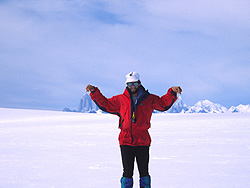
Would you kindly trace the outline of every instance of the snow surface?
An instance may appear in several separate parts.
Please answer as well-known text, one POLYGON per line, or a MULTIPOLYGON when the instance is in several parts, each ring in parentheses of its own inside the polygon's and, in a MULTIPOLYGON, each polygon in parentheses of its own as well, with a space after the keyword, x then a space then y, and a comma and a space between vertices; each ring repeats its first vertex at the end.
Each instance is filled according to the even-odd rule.
MULTIPOLYGON (((122 172, 121 160, 117 137, 119 133, 118 124, 118 119, 115 115, 105 114, 77 113, 30 110, 8 109, 0 108, 0 188, 97 188, 101 187, 116 188, 120 187, 120 180, 122 172)), ((150 132, 153 141, 150 152, 150 171, 153 188, 250 188, 250 113, 208 114, 153 114, 150 132)), ((134 187, 138 188, 138 171, 135 167, 134 187)))

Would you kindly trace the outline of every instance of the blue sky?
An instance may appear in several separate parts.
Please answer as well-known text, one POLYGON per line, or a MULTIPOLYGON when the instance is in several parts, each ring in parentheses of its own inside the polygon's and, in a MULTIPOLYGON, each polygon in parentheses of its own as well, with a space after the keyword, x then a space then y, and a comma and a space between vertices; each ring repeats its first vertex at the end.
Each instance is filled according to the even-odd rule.
POLYGON ((105 96, 109 97, 122 93, 125 87, 125 75, 131 71, 137 71, 141 76, 142 83, 150 92, 162 96, 169 87, 179 85, 183 88, 182 98, 186 104, 190 106, 201 100, 207 99, 227 107, 250 103, 250 0, 223 0, 219 1, 201 0, 140 0, 136 1, 128 0, 55 0, 51 1, 47 0, 38 1, 30 0, 9 0, 0 2, 0 67, 0 107, 61 110, 65 107, 77 108, 80 99, 85 92, 85 87, 89 83, 99 87, 105 96))

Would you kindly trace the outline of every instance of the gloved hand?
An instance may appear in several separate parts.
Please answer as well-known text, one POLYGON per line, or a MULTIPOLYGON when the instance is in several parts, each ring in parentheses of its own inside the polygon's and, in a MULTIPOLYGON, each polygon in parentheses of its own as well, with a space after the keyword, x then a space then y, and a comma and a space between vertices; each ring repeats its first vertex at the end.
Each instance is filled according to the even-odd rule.
POLYGON ((172 87, 172 90, 177 93, 180 94, 181 94, 182 90, 180 86, 175 86, 177 87, 172 87))
POLYGON ((93 91, 94 91, 96 87, 89 84, 86 88, 86 92, 93 91))

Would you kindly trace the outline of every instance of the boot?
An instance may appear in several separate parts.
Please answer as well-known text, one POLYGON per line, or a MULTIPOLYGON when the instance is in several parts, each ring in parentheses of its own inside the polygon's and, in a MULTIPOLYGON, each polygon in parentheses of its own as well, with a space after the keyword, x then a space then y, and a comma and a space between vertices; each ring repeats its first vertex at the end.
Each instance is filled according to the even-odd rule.
POLYGON ((146 176, 144 177, 140 177, 140 188, 151 188, 151 177, 150 176, 146 176))
POLYGON ((122 177, 120 181, 121 183, 121 188, 132 188, 133 186, 133 178, 130 178, 122 177))

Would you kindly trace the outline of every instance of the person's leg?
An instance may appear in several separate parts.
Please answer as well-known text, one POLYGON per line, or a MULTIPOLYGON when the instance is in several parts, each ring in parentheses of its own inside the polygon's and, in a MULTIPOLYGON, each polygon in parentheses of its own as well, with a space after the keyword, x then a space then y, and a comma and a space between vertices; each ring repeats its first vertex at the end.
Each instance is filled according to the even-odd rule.
POLYGON ((149 161, 149 146, 137 146, 136 149, 136 160, 140 176, 141 177, 148 176, 149 174, 149 167, 148 169, 149 161))
POLYGON ((140 176, 140 187, 143 188, 150 188, 151 186, 151 178, 149 174, 149 167, 148 169, 149 161, 149 146, 140 146, 136 147, 136 159, 140 176))
POLYGON ((122 145, 124 146, 120 146, 121 150, 121 154, 123 167, 123 177, 121 179, 121 187, 124 188, 132 188, 133 186, 133 179, 134 163, 135 155, 134 151, 134 147, 130 146, 122 145))

